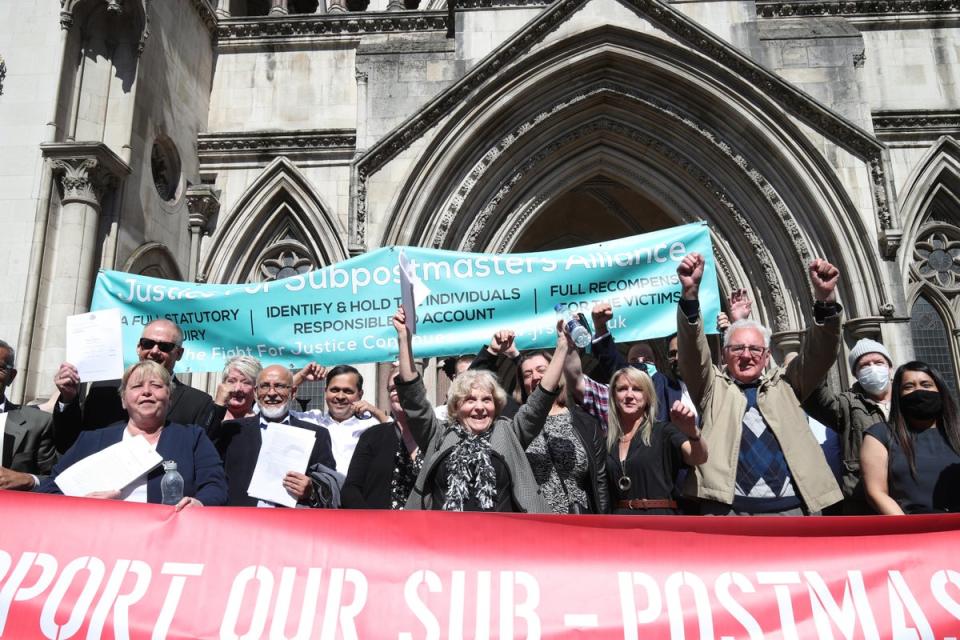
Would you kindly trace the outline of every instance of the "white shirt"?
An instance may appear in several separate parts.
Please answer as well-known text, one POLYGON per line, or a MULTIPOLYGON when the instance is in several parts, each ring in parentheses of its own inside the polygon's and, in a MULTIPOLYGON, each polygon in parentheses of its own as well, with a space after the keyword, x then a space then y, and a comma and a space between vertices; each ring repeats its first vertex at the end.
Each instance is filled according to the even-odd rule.
MULTIPOLYGON (((147 487, 148 483, 148 474, 144 474, 122 489, 120 497, 121 500, 130 502, 147 503, 148 499, 147 487)), ((126 427, 123 432, 122 438, 123 442, 134 437, 126 427)), ((155 452, 159 439, 150 445, 155 452)))
POLYGON ((345 475, 347 471, 360 435, 370 427, 380 424, 380 420, 373 416, 361 419, 353 416, 342 422, 338 422, 328 414, 317 410, 305 412, 290 411, 290 415, 301 420, 322 426, 328 429, 331 438, 333 453, 336 464, 337 471, 345 475))

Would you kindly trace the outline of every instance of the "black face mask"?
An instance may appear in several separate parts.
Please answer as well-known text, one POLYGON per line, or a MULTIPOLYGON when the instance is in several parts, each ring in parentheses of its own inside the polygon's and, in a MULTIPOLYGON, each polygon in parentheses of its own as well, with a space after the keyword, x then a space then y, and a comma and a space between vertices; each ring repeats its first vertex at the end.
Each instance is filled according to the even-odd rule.
POLYGON ((631 367, 638 369, 646 373, 649 373, 648 366, 647 362, 639 362, 635 363, 631 363, 631 367))
POLYGON ((936 391, 922 390, 918 390, 900 397, 900 407, 902 412, 905 417, 914 419, 927 420, 935 418, 940 416, 942 412, 942 398, 940 393, 936 391))

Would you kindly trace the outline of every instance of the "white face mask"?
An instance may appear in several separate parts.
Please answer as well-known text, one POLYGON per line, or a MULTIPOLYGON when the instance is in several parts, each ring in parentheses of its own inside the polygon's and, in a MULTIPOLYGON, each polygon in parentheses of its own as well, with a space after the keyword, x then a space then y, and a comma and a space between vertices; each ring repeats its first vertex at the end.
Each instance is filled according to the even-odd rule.
POLYGON ((868 394, 875 395, 880 395, 885 391, 890 383, 890 371, 889 366, 874 364, 861 367, 857 374, 857 380, 860 385, 868 394))

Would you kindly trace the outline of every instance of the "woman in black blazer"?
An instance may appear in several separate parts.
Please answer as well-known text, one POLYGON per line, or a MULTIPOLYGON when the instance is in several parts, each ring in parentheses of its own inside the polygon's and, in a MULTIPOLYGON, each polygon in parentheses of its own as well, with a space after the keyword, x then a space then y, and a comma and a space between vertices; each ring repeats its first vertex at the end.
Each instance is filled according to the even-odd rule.
POLYGON ((393 421, 371 427, 361 434, 354 452, 341 493, 342 506, 346 508, 369 509, 403 509, 422 465, 422 456, 406 424, 407 417, 399 403, 396 387, 396 376, 398 372, 394 369, 389 377, 388 390, 393 421))

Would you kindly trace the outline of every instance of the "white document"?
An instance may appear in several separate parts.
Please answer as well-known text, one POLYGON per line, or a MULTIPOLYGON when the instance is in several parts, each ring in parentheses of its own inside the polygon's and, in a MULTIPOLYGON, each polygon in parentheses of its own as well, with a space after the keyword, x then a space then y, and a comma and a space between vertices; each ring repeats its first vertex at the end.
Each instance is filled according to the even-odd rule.
POLYGON ((76 366, 81 381, 86 382, 117 379, 123 375, 123 363, 121 325, 121 313, 119 309, 113 308, 78 315, 68 316, 66 320, 66 361, 76 366))
POLYGON ((110 446, 79 461, 60 473, 55 482, 64 494, 70 496, 84 496, 95 491, 119 491, 137 479, 162 463, 163 459, 151 446, 141 434, 110 446))
POLYGON ((401 304, 405 314, 407 328, 411 334, 416 334, 416 307, 424 301, 430 294, 430 290, 415 273, 402 249, 399 252, 401 296, 401 304))
POLYGON ((316 440, 316 434, 313 430, 277 423, 272 423, 261 433, 262 441, 257 462, 247 492, 249 496, 288 507, 296 507, 297 500, 287 492, 283 485, 283 479, 289 471, 304 472, 308 467, 310 456, 316 440))

